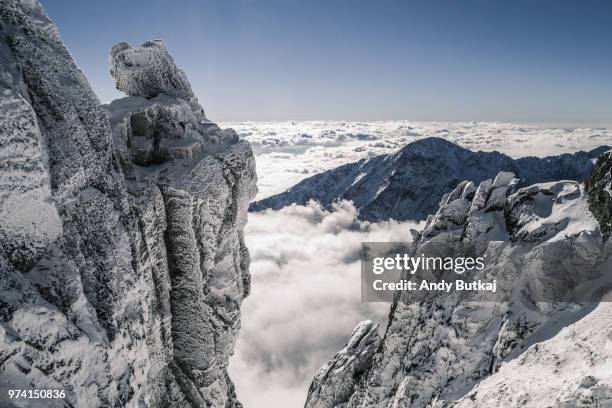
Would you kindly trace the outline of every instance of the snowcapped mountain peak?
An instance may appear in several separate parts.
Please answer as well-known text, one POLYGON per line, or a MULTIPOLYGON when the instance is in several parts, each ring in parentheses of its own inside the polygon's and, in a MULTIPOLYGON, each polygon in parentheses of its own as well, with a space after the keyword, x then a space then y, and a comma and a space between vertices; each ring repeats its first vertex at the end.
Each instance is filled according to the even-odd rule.
POLYGON ((360 214, 361 219, 375 221, 391 219, 400 220, 422 220, 435 211, 443 195, 465 180, 472 183, 468 190, 487 179, 493 179, 501 172, 513 173, 522 185, 558 180, 572 180, 583 181, 593 167, 593 161, 606 147, 584 152, 542 158, 530 157, 515 159, 498 152, 473 152, 441 138, 427 137, 408 144, 393 154, 382 155, 352 163, 318 174, 302 181, 283 193, 252 203, 250 211, 258 211, 268 208, 279 209, 290 204, 305 204, 313 198, 327 208, 336 201, 347 200, 353 201, 360 214))
POLYGON ((458 145, 443 138, 431 136, 433 137, 425 137, 415 141, 405 146, 395 154, 399 156, 406 154, 417 154, 426 157, 434 157, 447 154, 450 152, 455 153, 466 152, 470 151, 458 145))

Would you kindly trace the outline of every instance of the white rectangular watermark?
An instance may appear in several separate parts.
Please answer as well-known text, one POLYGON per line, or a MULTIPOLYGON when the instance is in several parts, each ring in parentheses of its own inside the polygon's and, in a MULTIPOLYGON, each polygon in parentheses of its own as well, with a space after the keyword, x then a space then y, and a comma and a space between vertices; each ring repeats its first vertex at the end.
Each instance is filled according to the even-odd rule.
POLYGON ((521 296, 532 302, 584 302, 601 301, 604 293, 612 289, 612 246, 609 242, 597 244, 591 241, 563 240, 555 242, 533 243, 528 242, 484 241, 464 243, 452 242, 403 243, 363 242, 361 250, 361 286, 362 302, 388 302, 400 295, 407 302, 419 302, 435 296, 452 296, 458 301, 507 301, 513 296, 521 296))

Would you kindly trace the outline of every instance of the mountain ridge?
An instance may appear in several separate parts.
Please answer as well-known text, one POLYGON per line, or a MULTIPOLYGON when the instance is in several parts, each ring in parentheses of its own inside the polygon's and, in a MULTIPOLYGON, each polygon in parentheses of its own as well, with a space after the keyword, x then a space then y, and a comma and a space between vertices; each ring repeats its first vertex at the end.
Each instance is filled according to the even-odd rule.
POLYGON ((310 200, 318 201, 328 209, 334 201, 351 200, 360 212, 360 218, 369 221, 380 221, 391 218, 398 220, 422 220, 435 210, 442 195, 466 179, 476 184, 493 177, 500 171, 511 171, 522 179, 524 185, 564 179, 583 180, 592 169, 594 159, 610 147, 602 146, 588 152, 569 153, 541 158, 529 157, 514 159, 500 152, 474 152, 441 138, 429 137, 411 143, 394 153, 349 163, 310 177, 279 194, 251 203, 248 211, 261 211, 267 209, 278 209, 291 204, 305 204, 310 200))
MULTIPOLYGON (((463 244, 476 248, 487 260, 485 269, 468 278, 489 281, 496 279, 499 290, 494 301, 482 301, 477 293, 435 293, 419 298, 407 291, 395 291, 383 336, 361 345, 354 334, 372 323, 364 322, 357 325, 346 346, 316 373, 307 395, 306 408, 342 407, 349 408, 445 408, 449 407, 478 408, 501 406, 509 408, 555 406, 571 408, 590 406, 609 406, 612 402, 612 384, 609 323, 604 317, 610 312, 612 246, 605 233, 610 227, 611 170, 609 152, 599 158, 585 183, 568 180, 539 183, 519 188, 513 173, 503 172, 475 186, 470 180, 460 183, 442 197, 438 210, 431 214, 412 245, 415 254, 439 250, 441 244, 450 244, 451 252, 463 244), (559 302, 541 295, 579 293, 584 282, 597 282, 589 299, 559 302), (352 356, 357 356, 361 365, 356 370, 352 356)), ((405 271, 401 278, 410 279, 405 271)))

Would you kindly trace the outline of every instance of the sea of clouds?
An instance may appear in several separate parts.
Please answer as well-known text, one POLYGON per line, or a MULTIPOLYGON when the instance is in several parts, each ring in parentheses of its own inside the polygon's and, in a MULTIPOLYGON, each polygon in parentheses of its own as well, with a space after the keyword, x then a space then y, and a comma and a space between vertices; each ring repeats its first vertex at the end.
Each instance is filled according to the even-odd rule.
MULTIPOLYGON (((370 223, 357 220, 357 212, 351 203, 343 202, 326 212, 316 203, 250 214, 245 233, 246 242, 251 254, 252 293, 243 303, 242 328, 230 366, 230 374, 235 383, 239 399, 248 407, 303 407, 309 385, 316 371, 343 347, 352 329, 359 321, 370 319, 384 325, 389 311, 389 303, 361 303, 359 252, 361 241, 406 241, 410 239, 410 228, 419 228, 414 222, 394 222, 370 223)), ((268 122, 222 123, 221 127, 232 127, 245 139, 252 143, 257 163, 259 199, 285 190, 306 177, 363 158, 394 151, 417 139, 430 136, 442 137, 472 150, 492 151, 497 150, 516 158, 529 155, 543 156, 590 149, 603 145, 612 145, 612 129, 584 128, 580 129, 497 123, 346 122, 268 122)))
POLYGON ((357 220, 358 212, 350 202, 340 202, 330 211, 323 210, 318 203, 311 202, 306 206, 293 205, 277 211, 270 210, 250 215, 245 232, 246 242, 251 254, 252 293, 243 303, 242 328, 230 366, 230 375, 235 382, 239 398, 248 407, 303 406, 309 384, 319 367, 343 347, 353 327, 365 318, 385 324, 389 304, 361 302, 359 253, 362 241, 410 241, 410 228, 418 228, 417 224, 392 222, 371 223, 357 220))
POLYGON ((424 122, 396 121, 374 122, 312 121, 303 122, 288 121, 284 122, 234 122, 220 123, 220 126, 234 128, 242 138, 251 142, 257 159, 258 182, 259 189, 258 200, 283 191, 303 179, 320 172, 367 157, 392 152, 418 139, 432 136, 444 138, 471 150, 492 151, 497 150, 515 158, 531 155, 544 156, 591 149, 603 145, 612 145, 612 128, 566 128, 491 122, 424 122))

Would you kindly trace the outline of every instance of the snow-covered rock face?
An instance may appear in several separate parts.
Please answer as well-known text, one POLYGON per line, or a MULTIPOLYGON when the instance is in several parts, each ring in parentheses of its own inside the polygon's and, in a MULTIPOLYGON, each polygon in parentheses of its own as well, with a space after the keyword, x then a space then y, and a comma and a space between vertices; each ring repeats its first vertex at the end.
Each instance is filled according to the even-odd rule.
POLYGON ((0 218, 3 222, 0 226, 0 241, 5 245, 4 250, 13 263, 27 269, 43 250, 62 233, 62 225, 56 208, 51 202, 49 171, 45 168, 43 159, 44 151, 42 146, 44 142, 33 111, 27 100, 22 97, 18 91, 12 88, 12 76, 4 66, 0 66, 0 130, 2 141, 0 145, 0 177, 3 181, 0 185, 0 218))
POLYGON ((122 91, 132 96, 154 97, 161 94, 177 97, 189 101, 194 95, 184 72, 176 66, 163 41, 159 40, 145 42, 140 48, 133 48, 128 44, 124 42, 114 45, 110 51, 111 74, 115 80, 117 89, 122 91))
POLYGON ((236 133, 231 129, 222 130, 215 124, 207 120, 185 100, 164 95, 160 95, 154 98, 134 97, 128 97, 113 101, 107 108, 113 132, 114 147, 123 159, 134 164, 145 166, 153 164, 162 164, 169 161, 181 159, 193 159, 206 154, 212 154, 224 149, 225 145, 238 143, 239 139, 236 133))
MULTIPOLYGON (((477 187, 467 180, 443 196, 438 211, 429 217, 415 245, 417 254, 435 242, 478 242, 485 255, 487 267, 473 279, 497 280, 499 294, 494 302, 483 302, 457 293, 434 295, 418 302, 407 292, 396 293, 385 335, 368 368, 348 384, 357 384, 351 396, 341 401, 343 407, 404 408, 457 406, 462 407, 541 407, 544 400, 553 406, 579 407, 583 401, 592 401, 594 406, 607 406, 612 399, 611 388, 609 332, 605 330, 591 341, 582 323, 573 323, 586 316, 595 323, 606 315, 607 306, 601 306, 592 315, 593 303, 539 302, 553 292, 557 295, 569 292, 569 281, 584 282, 596 276, 607 276, 612 268, 612 252, 609 243, 605 245, 598 221, 589 210, 584 185, 574 181, 544 182, 519 189, 514 173, 501 172, 494 178, 482 181, 477 187), (545 370, 551 378, 542 378, 539 370, 545 370)), ((314 406, 327 400, 311 390, 326 389, 326 396, 342 390, 335 376, 319 378, 324 366, 313 383, 307 400, 314 406)), ((343 373, 344 366, 334 366, 334 372, 343 373)), ((599 287, 589 289, 599 294, 599 287)))
POLYGON ((137 96, 126 97, 104 109, 62 43, 57 30, 36 1, 8 0, 0 2, 0 161, 0 178, 7 181, 0 185, 0 392, 5 396, 7 388, 53 388, 66 390, 66 401, 48 401, 49 406, 111 407, 116 406, 181 407, 191 406, 238 407, 226 368, 240 324, 240 304, 250 290, 249 259, 242 232, 246 219, 248 203, 257 194, 254 161, 249 144, 239 141, 235 133, 207 122, 184 77, 160 43, 148 44, 149 51, 130 54, 125 46, 113 49, 118 60, 133 63, 140 68, 121 73, 119 82, 137 96))
POLYGON ((514 159, 498 152, 473 152, 443 139, 433 137, 421 139, 407 145, 394 154, 383 155, 349 164, 316 175, 302 181, 285 192, 253 203, 250 209, 255 212, 269 208, 276 209, 295 203, 302 205, 313 199, 328 207, 338 200, 352 200, 360 213, 360 218, 369 221, 394 220, 422 220, 435 211, 442 195, 464 180, 477 184, 486 179, 495 177, 500 171, 513 172, 526 185, 541 182, 567 179, 583 181, 593 167, 593 159, 609 148, 605 147, 591 151, 542 158, 530 157, 514 159))
POLYGON ((347 401, 354 391, 358 380, 362 374, 369 366, 380 341, 380 337, 378 333, 378 326, 370 321, 362 321, 354 329, 345 348, 335 355, 333 359, 319 370, 312 383, 309 390, 305 408, 333 408, 347 401))

